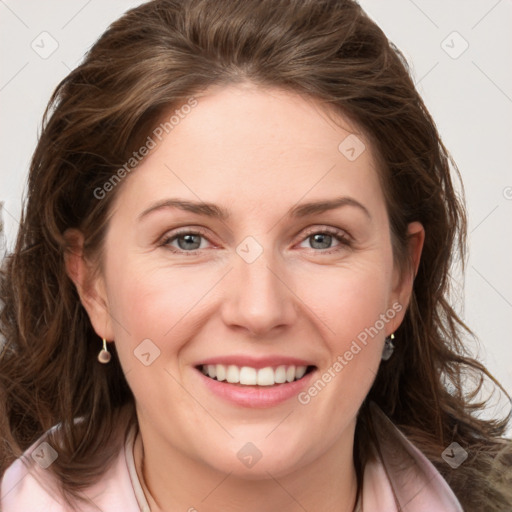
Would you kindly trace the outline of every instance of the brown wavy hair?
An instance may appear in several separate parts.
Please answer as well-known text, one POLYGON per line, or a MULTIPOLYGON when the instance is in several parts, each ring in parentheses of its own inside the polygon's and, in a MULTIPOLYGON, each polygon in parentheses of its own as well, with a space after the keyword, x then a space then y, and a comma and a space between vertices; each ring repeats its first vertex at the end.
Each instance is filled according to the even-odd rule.
POLYGON ((98 201, 93 192, 110 179, 170 109, 181 105, 192 96, 200 97, 207 88, 248 81, 263 87, 275 87, 302 94, 351 119, 370 140, 377 155, 391 226, 394 255, 399 265, 406 268, 407 223, 420 221, 427 235, 411 299, 403 323, 396 332, 398 343, 393 357, 382 366, 358 416, 354 454, 359 483, 373 436, 369 413, 369 401, 374 401, 437 467, 467 510, 492 511, 512 509, 511 443, 505 437, 510 414, 502 419, 483 419, 480 414, 486 402, 475 400, 484 380, 499 385, 480 362, 470 356, 465 339, 473 336, 448 302, 451 264, 465 262, 466 220, 463 199, 458 196, 451 179, 460 175, 413 83, 405 58, 354 0, 154 0, 129 11, 107 29, 78 66, 57 87, 46 110, 40 138, 31 162, 26 198, 15 248, 4 262, 0 285, 0 333, 6 338, 0 356, 0 474, 51 426, 61 424, 57 458, 50 467, 69 502, 81 498, 81 490, 98 480, 120 448, 109 443, 115 430, 135 422, 134 401, 115 351, 107 368, 96 361, 100 344, 74 286, 65 271, 65 252, 72 249, 63 234, 69 228, 79 228, 85 236, 84 254, 101 268, 102 247, 112 205, 123 184, 98 201), (440 456, 453 440, 465 448, 470 457, 455 471, 440 456))

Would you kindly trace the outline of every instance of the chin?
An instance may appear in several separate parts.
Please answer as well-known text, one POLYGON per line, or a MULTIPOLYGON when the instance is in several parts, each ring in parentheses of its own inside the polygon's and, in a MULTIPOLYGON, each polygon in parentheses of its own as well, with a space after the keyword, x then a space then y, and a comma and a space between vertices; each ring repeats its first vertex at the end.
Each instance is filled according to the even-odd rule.
POLYGON ((318 446, 313 452, 313 447, 309 454, 304 451, 304 443, 298 442, 291 443, 289 438, 287 447, 282 437, 271 441, 259 436, 260 441, 246 441, 232 440, 223 448, 221 444, 215 444, 215 449, 206 456, 202 453, 204 463, 216 470, 244 480, 266 480, 270 477, 282 477, 294 472, 321 454, 317 453, 318 446), (301 452, 297 451, 300 446, 301 452))

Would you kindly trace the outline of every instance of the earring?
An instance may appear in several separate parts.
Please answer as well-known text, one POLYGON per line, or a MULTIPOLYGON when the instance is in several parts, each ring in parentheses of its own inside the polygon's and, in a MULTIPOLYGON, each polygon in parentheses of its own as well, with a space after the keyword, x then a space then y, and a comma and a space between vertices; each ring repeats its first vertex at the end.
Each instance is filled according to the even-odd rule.
POLYGON ((390 337, 385 339, 385 343, 384 348, 382 354, 382 360, 387 361, 392 355, 395 347, 394 346, 393 342, 394 338, 394 334, 391 334, 390 337))
POLYGON ((101 351, 99 352, 98 357, 98 361, 103 364, 108 364, 111 359, 111 355, 108 350, 107 347, 106 341, 107 340, 103 339, 103 347, 101 351))

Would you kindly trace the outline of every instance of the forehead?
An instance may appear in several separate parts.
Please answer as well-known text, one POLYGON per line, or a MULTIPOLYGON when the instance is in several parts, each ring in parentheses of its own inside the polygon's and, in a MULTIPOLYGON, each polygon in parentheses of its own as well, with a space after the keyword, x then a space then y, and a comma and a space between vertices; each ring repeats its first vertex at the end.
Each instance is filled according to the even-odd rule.
POLYGON ((257 155, 259 159, 274 158, 281 152, 291 159, 295 154, 297 160, 303 155, 315 156, 316 152, 338 154, 339 143, 345 136, 360 131, 347 118, 333 115, 319 100, 298 93, 277 88, 264 88, 248 83, 225 86, 216 86, 211 88, 198 98, 198 104, 173 130, 174 138, 199 140, 205 145, 197 148, 199 152, 209 151, 216 155, 221 155, 226 152, 234 153, 237 148, 242 148, 245 154, 257 155))
POLYGON ((275 205, 276 199, 288 203, 298 202, 304 195, 310 200, 317 196, 349 194, 361 197, 380 195, 380 187, 375 162, 370 145, 358 128, 346 118, 328 113, 319 101, 289 91, 256 87, 250 83, 211 88, 196 98, 198 104, 178 117, 174 108, 162 116, 161 123, 167 122, 174 115, 173 129, 159 140, 153 136, 155 146, 130 175, 122 196, 132 203, 162 197, 170 193, 208 201, 236 202, 242 196, 246 208, 263 208, 267 197, 269 206, 275 205))

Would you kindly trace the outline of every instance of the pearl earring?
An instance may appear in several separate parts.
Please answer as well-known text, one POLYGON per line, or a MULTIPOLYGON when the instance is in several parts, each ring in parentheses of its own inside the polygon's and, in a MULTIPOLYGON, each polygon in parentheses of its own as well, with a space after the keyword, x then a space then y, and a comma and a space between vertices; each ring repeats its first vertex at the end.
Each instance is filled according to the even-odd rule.
POLYGON ((98 356, 98 361, 103 364, 108 364, 111 359, 111 355, 108 350, 107 347, 106 341, 107 340, 103 339, 103 347, 99 353, 98 356))

